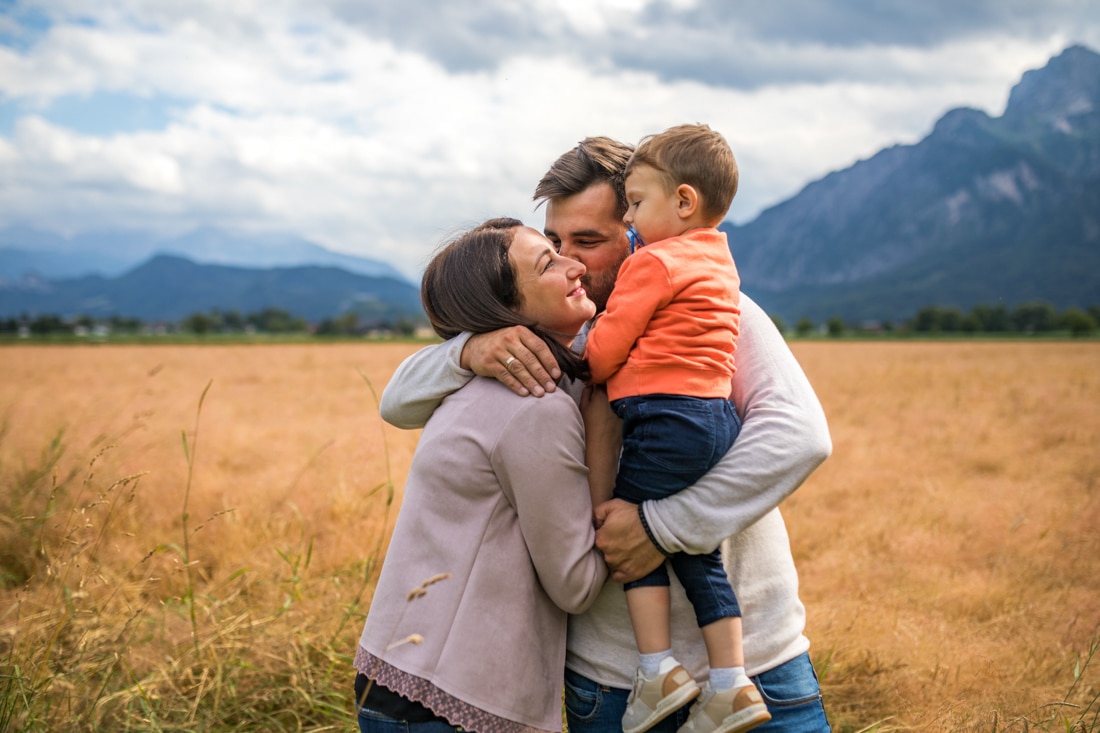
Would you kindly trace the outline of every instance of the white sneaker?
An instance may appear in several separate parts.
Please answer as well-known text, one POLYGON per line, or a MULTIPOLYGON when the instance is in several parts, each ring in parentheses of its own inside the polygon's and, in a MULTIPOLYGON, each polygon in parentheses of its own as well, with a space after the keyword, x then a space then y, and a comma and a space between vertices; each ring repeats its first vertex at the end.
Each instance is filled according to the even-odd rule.
POLYGON ((689 719, 679 729, 677 733, 744 733, 770 720, 771 716, 757 689, 751 685, 718 692, 713 690, 708 682, 703 687, 701 696, 692 708, 689 719))
POLYGON ((633 686, 622 721, 623 733, 641 733, 651 728, 659 722, 699 695, 700 689, 684 668, 674 659, 670 657, 662 660, 657 677, 651 681, 645 678, 640 668, 636 670, 633 686))

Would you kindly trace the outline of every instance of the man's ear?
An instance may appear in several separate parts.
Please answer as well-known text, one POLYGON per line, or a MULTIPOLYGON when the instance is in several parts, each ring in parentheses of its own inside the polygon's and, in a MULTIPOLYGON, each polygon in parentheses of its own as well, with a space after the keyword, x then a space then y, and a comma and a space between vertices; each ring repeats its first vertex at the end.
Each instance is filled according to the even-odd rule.
POLYGON ((677 214, 679 218, 684 219, 692 217, 696 212, 699 206, 699 195, 697 191, 693 186, 686 184, 681 184, 676 188, 677 208, 677 214))

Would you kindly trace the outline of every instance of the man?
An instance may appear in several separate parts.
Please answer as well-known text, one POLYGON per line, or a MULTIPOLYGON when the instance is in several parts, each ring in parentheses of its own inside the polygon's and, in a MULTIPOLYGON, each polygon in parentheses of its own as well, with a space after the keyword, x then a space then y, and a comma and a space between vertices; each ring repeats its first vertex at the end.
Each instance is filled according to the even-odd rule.
MULTIPOLYGON (((637 506, 616 499, 596 507, 597 543, 618 583, 642 577, 674 552, 703 553, 722 546, 726 568, 742 608, 746 669, 766 701, 772 720, 756 731, 829 731, 818 683, 808 655, 809 641, 804 635, 805 610, 798 596, 798 579, 779 506, 832 451, 822 406, 784 341, 764 312, 742 293, 741 330, 731 396, 743 419, 742 431, 730 451, 701 481, 671 497, 637 506)), ((536 187, 535 200, 546 202, 545 233, 562 254, 582 262, 588 270, 581 281, 599 310, 605 306, 620 265, 629 254, 621 174, 633 149, 608 138, 588 138, 557 160, 536 187)), ((519 393, 538 396, 554 389, 559 374, 543 343, 521 328, 457 339, 421 350, 400 366, 382 396, 382 418, 399 427, 422 427, 440 400, 477 374, 497 378, 519 393)), ((609 582, 590 611, 570 619, 566 666, 566 710, 570 733, 619 733, 638 655, 621 586, 609 582)), ((682 589, 673 578, 673 645, 678 658, 697 680, 706 679, 706 650, 682 589)), ((687 720, 687 707, 662 721, 652 731, 672 733, 687 720)))

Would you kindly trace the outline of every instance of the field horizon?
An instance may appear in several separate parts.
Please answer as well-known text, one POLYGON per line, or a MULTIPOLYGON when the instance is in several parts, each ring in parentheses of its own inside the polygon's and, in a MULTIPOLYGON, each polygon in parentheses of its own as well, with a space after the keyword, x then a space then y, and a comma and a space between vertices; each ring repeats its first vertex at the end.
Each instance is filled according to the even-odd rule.
MULTIPOLYGON (((353 730, 350 663, 418 434, 383 424, 375 402, 396 366, 420 344, 339 342, 256 345, 0 346, 0 666, 0 730, 178 729, 353 730)), ((808 614, 807 630, 834 731, 1097 731, 1100 684, 1100 485, 1100 342, 797 341, 790 344, 826 407, 835 454, 783 506, 808 614)))

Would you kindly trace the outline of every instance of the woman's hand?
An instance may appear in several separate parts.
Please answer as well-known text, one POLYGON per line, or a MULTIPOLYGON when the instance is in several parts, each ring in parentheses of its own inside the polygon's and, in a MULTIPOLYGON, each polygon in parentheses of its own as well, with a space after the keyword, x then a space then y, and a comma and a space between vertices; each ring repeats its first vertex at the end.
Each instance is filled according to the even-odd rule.
POLYGON ((472 336, 464 346, 460 358, 460 366, 482 376, 495 378, 521 396, 532 394, 538 397, 556 390, 556 382, 561 376, 561 372, 551 352, 541 338, 521 325, 472 336))
POLYGON ((612 497, 621 448, 622 436, 621 420, 615 415, 610 406, 605 385, 587 385, 581 395, 580 408, 585 426, 586 452, 586 460, 589 470, 589 484, 592 494, 594 508, 612 497))

